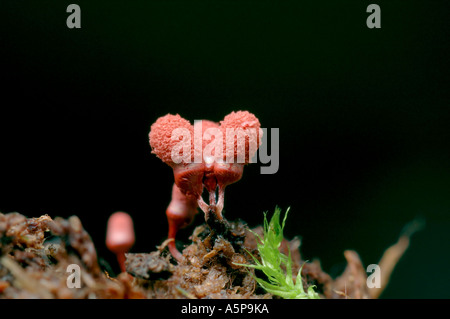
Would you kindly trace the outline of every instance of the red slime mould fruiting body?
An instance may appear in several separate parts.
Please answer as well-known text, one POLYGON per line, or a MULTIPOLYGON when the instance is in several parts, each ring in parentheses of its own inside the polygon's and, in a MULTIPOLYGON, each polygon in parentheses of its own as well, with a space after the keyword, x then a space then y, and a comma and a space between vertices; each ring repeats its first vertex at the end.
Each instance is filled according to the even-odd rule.
POLYGON ((124 212, 116 212, 110 216, 107 227, 106 244, 107 248, 112 252, 116 254, 119 265, 122 272, 126 272, 125 265, 125 255, 131 248, 134 244, 135 240, 135 236, 132 218, 128 214, 124 212))
POLYGON ((233 158, 235 163, 238 161, 238 154, 245 154, 245 164, 248 164, 260 145, 261 144, 262 132, 259 121, 253 114, 246 111, 239 111, 237 112, 233 112, 226 116, 223 121, 220 122, 220 128, 223 134, 224 140, 224 161, 226 156, 233 158), (237 135, 233 134, 227 134, 227 130, 242 130, 247 136, 244 143, 237 143, 237 135), (257 147, 252 150, 250 145, 254 145, 257 147), (238 149, 245 147, 245 151, 238 149), (228 145, 235 146, 231 148, 227 147, 228 145))
POLYGON ((183 257, 175 248, 175 236, 178 230, 191 222, 199 206, 205 214, 205 218, 212 212, 218 222, 223 220, 222 213, 224 202, 224 193, 227 186, 238 181, 242 177, 244 165, 248 164, 256 152, 261 143, 262 133, 259 120, 251 113, 247 111, 231 112, 219 123, 204 120, 193 125, 188 121, 177 115, 168 114, 160 118, 152 125, 149 136, 152 152, 173 169, 175 183, 172 193, 172 200, 167 209, 167 215, 169 223, 169 238, 174 239, 169 246, 172 255, 178 260, 183 257), (202 192, 205 187, 209 195, 209 205, 202 199, 202 192), (238 136, 244 136, 243 142, 238 136), (202 124, 201 130, 196 126, 202 124), (218 193, 218 200, 216 196, 216 189, 218 193), (178 156, 177 160, 173 159, 178 156))
POLYGON ((203 189, 202 184, 203 173, 204 167, 203 163, 193 163, 194 145, 192 137, 183 144, 191 151, 187 154, 191 163, 184 161, 180 163, 175 163, 173 159, 174 155, 173 149, 180 143, 180 138, 171 138, 174 134, 175 130, 185 130, 192 136, 194 135, 194 128, 189 122, 178 115, 174 115, 168 114, 168 115, 158 118, 156 122, 152 125, 149 136, 152 153, 156 154, 161 160, 173 168, 175 180, 175 183, 186 196, 200 197, 203 189))
POLYGON ((166 211, 167 219, 168 219, 169 231, 168 238, 173 240, 168 243, 169 250, 174 258, 181 261, 182 256, 180 252, 176 249, 176 245, 175 241, 176 235, 179 229, 183 228, 189 225, 193 220, 198 211, 197 199, 193 197, 188 197, 182 193, 178 187, 174 183, 172 191, 172 198, 166 211))
MULTIPOLYGON (((172 139, 172 134, 174 130, 179 129, 186 129, 193 134, 193 127, 190 122, 178 115, 166 114, 168 115, 158 118, 154 124, 152 124, 149 136, 150 142, 152 149, 152 153, 154 153, 164 162, 169 165, 173 167, 175 164, 172 159, 172 151, 178 142, 176 139, 172 139)), ((193 143, 191 143, 191 147, 193 148, 193 143)))

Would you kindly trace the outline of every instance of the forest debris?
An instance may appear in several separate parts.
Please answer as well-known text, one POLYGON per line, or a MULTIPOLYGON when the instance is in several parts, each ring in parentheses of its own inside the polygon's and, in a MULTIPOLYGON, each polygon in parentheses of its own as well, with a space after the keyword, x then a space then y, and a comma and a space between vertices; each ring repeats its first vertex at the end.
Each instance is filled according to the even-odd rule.
POLYGON ((379 263, 381 278, 381 283, 380 288, 370 288, 370 294, 372 298, 378 298, 387 285, 394 268, 409 246, 409 239, 406 235, 399 238, 397 243, 387 249, 383 255, 379 263))
MULTIPOLYGON (((96 275, 100 274, 101 270, 98 264, 96 250, 94 245, 88 233, 82 228, 81 222, 77 216, 71 216, 67 220, 57 216, 54 221, 48 223, 50 231, 55 235, 61 237, 65 243, 77 252, 86 268, 92 273, 96 275)), ((60 248, 59 255, 63 255, 68 252, 63 252, 60 248)))
MULTIPOLYGON (((70 299, 93 298, 154 298, 261 299, 274 298, 271 294, 265 292, 256 284, 254 269, 236 265, 254 263, 253 257, 260 259, 257 247, 258 240, 243 222, 227 222, 228 229, 223 233, 211 233, 205 224, 195 228, 191 238, 192 243, 183 250, 183 260, 175 265, 167 251, 168 240, 151 253, 139 253, 127 254, 127 273, 123 272, 113 279, 99 267, 95 246, 89 235, 84 229, 78 217, 74 216, 67 219, 57 217, 53 220, 47 215, 36 218, 28 218, 17 213, 0 214, 0 298, 65 298, 70 299), (73 264, 79 265, 81 270, 81 289, 72 289, 67 286, 67 267, 73 264)), ((379 264, 381 271, 381 287, 369 289, 367 285, 367 274, 357 253, 349 250, 343 253, 347 261, 347 266, 343 274, 334 280, 322 269, 319 261, 305 262, 300 253, 300 242, 297 238, 282 241, 280 251, 288 256, 291 251, 293 280, 302 266, 301 278, 304 288, 314 285, 322 298, 377 298, 385 288, 395 266, 408 247, 411 235, 420 228, 420 223, 412 222, 399 238, 398 242, 386 250, 379 264)), ((261 227, 252 230, 261 236, 263 232, 261 227)))
POLYGON ((194 286, 195 291, 198 298, 203 298, 211 294, 218 293, 224 288, 229 279, 224 268, 220 266, 215 266, 210 268, 208 273, 202 283, 198 285, 194 286))
POLYGON ((41 299, 54 298, 79 299, 84 298, 135 298, 148 296, 136 285, 130 284, 131 279, 127 280, 119 276, 118 280, 112 280, 102 272, 97 261, 96 249, 90 237, 83 227, 78 217, 73 216, 66 220, 58 217, 53 220, 47 215, 36 218, 28 218, 17 213, 5 214, 0 214, 0 298, 22 299, 37 298, 41 299), (68 275, 66 271, 68 266, 74 264, 80 267, 82 284, 80 288, 69 288, 67 284, 68 275))
POLYGON ((150 279, 152 276, 152 274, 157 274, 161 277, 168 277, 168 273, 172 273, 174 267, 169 260, 170 256, 162 257, 160 251, 155 251, 149 254, 139 253, 131 253, 125 254, 126 260, 125 264, 126 266, 127 272, 134 276, 144 279, 150 279))
POLYGON ((408 248, 410 243, 410 239, 412 235, 416 232, 421 230, 424 226, 425 222, 420 219, 416 219, 411 222, 405 226, 404 230, 400 236, 397 242, 386 250, 378 264, 380 268, 381 282, 380 288, 369 288, 369 292, 372 298, 378 298, 386 287, 390 279, 392 273, 395 267, 408 248))
POLYGON ((14 285, 17 287, 35 294, 40 298, 45 299, 51 299, 52 295, 49 291, 40 285, 34 278, 27 274, 27 272, 11 258, 7 256, 5 256, 0 259, 0 263, 10 271, 14 278, 14 285))
POLYGON ((386 288, 393 270, 409 246, 411 236, 416 232, 420 230, 424 227, 424 221, 420 219, 416 219, 406 225, 402 233, 397 242, 386 250, 378 264, 380 271, 380 284, 379 288, 369 288, 367 284, 367 274, 357 253, 353 251, 345 251, 344 254, 348 264, 344 272, 340 277, 336 279, 333 285, 333 292, 338 296, 346 298, 378 298, 386 288))
POLYGON ((359 256, 355 251, 349 250, 344 251, 344 255, 347 261, 347 266, 342 275, 336 279, 333 285, 333 291, 337 291, 339 296, 345 296, 345 298, 358 299, 366 299, 370 298, 370 296, 367 285, 366 286, 367 275, 359 256))
POLYGON ((9 250, 14 246, 23 247, 35 248, 39 249, 42 248, 42 244, 44 237, 44 232, 48 230, 48 224, 51 220, 48 215, 44 215, 38 218, 30 218, 28 219, 24 216, 18 213, 4 214, 0 213, 0 252, 4 253, 9 250))
MULTIPOLYGON (((322 297, 327 298, 332 298, 332 290, 333 280, 330 275, 324 272, 321 267, 320 261, 316 259, 311 262, 304 263, 301 273, 304 285, 304 289, 312 285, 316 285, 316 290, 322 297)), ((298 269, 296 273, 294 270, 295 275, 298 271, 298 269)))

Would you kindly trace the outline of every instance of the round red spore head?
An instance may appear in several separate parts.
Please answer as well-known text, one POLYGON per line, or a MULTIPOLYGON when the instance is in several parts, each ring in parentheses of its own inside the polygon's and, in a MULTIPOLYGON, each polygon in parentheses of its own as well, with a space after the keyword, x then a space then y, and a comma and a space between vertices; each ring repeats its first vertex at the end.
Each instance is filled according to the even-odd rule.
POLYGON ((194 145, 197 155, 201 153, 203 157, 202 160, 207 163, 211 163, 215 155, 215 140, 217 137, 217 133, 222 134, 218 123, 207 120, 202 120, 200 121, 196 121, 194 125, 194 130, 197 141, 194 141, 194 145), (201 124, 202 129, 201 134, 198 128, 201 124), (205 153, 205 147, 209 147, 205 153))
POLYGON ((233 158, 235 163, 239 159, 238 154, 244 159, 243 163, 248 164, 250 160, 254 155, 258 148, 261 144, 262 132, 258 118, 253 114, 247 111, 239 111, 237 112, 233 112, 226 116, 223 121, 220 122, 220 129, 222 130, 224 141, 224 161, 226 157, 233 158))
POLYGON ((133 245, 135 241, 135 237, 133 223, 132 219, 127 213, 123 212, 116 212, 109 217, 107 228, 106 244, 109 250, 116 253, 120 253, 127 252, 133 245))
MULTIPOLYGON (((196 121, 194 125, 194 129, 199 125, 201 124, 202 126, 201 138, 202 140, 202 151, 205 147, 205 146, 211 142, 211 140, 205 139, 204 138, 205 131, 211 128, 218 129, 219 129, 219 123, 214 122, 207 120, 202 120, 200 121, 196 121)), ((214 139, 213 136, 212 139, 214 139)))
POLYGON ((175 165, 172 155, 172 151, 175 146, 179 145, 180 141, 187 143, 190 151, 190 154, 182 154, 181 150, 179 156, 188 156, 192 162, 193 160, 193 127, 189 121, 178 115, 167 114, 168 115, 158 118, 156 122, 152 124, 149 136, 150 144, 152 148, 152 153, 156 154, 162 161, 171 166, 175 165), (172 139, 174 132, 182 133, 183 132, 189 133, 189 140, 180 135, 179 138, 172 139))

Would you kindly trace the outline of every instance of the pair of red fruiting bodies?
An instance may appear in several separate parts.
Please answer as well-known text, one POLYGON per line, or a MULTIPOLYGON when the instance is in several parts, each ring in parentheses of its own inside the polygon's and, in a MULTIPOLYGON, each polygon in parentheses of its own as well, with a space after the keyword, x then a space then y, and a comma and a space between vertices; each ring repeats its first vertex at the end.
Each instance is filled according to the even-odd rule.
MULTIPOLYGON (((236 182, 242 178, 244 165, 248 164, 261 143, 262 133, 259 120, 251 113, 247 111, 231 112, 219 123, 204 120, 192 124, 180 116, 168 114, 159 118, 151 127, 149 138, 152 152, 173 169, 175 182, 172 191, 172 198, 166 211, 169 227, 168 236, 171 240, 168 245, 171 254, 178 261, 182 261, 182 255, 176 248, 175 240, 178 230, 187 226, 193 221, 199 206, 206 215, 212 212, 217 220, 222 221, 222 213, 224 202, 224 193, 226 186, 236 182), (204 139, 212 139, 212 135, 204 134, 208 129, 214 128, 223 133, 215 135, 223 138, 222 144, 215 144, 223 146, 223 160, 204 156, 200 162, 188 162, 174 163, 172 149, 181 141, 173 136, 175 129, 185 129, 193 135, 197 124, 201 123, 202 140, 201 147, 203 152, 208 144, 204 139), (237 163, 239 144, 237 136, 227 134, 227 129, 240 130, 244 133, 245 138, 243 148, 245 154, 243 163, 237 163), (206 204, 202 197, 204 187, 209 194, 209 204, 206 204), (257 145, 253 150, 249 145, 257 145), (218 193, 218 200, 216 200, 216 189, 218 193), (226 148, 231 143, 234 147, 226 148), (227 161, 230 156, 234 161, 227 161), (204 135, 209 137, 203 139, 204 135), (234 154, 229 154, 230 150, 234 154)), ((108 222, 107 241, 107 247, 116 254, 122 271, 125 271, 125 254, 134 243, 134 232, 131 217, 127 214, 120 211, 111 216, 108 222)), ((197 145, 192 138, 189 152, 193 160, 197 145)))
MULTIPOLYGON (((262 132, 259 121, 253 114, 246 111, 231 112, 219 123, 204 120, 197 122, 193 125, 181 116, 169 114, 160 118, 152 125, 149 136, 152 152, 173 169, 175 182, 172 191, 172 199, 166 211, 169 227, 168 239, 174 239, 168 244, 171 255, 180 262, 182 255, 176 248, 175 239, 178 230, 190 224, 197 213, 198 206, 205 214, 205 218, 208 213, 213 212, 217 220, 222 221, 222 212, 224 204, 224 193, 226 186, 236 182, 242 178, 244 165, 249 163, 257 149, 261 144, 262 132), (201 162, 188 162, 174 163, 172 149, 181 141, 173 136, 174 130, 181 128, 186 130, 194 135, 196 128, 201 122, 202 141, 201 146, 203 152, 208 144, 207 139, 212 139, 212 135, 204 133, 209 129, 214 128, 222 134, 214 135, 214 138, 222 137, 222 143, 215 144, 223 147, 222 158, 217 159, 213 156, 206 157, 204 153, 201 162), (238 141, 238 136, 228 134, 230 129, 234 131, 241 130, 245 137, 244 141, 238 141), (243 164, 237 162, 238 150, 245 152, 243 164), (202 197, 204 187, 209 195, 209 204, 206 204, 202 197), (218 198, 216 201, 216 189, 218 193, 218 198), (237 144, 244 142, 244 146, 237 144), (249 147, 256 144, 255 148, 249 147), (232 161, 227 160, 231 157, 232 161), (229 147, 230 143, 233 147, 229 147)), ((191 138, 191 159, 193 159, 198 147, 195 141, 191 138)))

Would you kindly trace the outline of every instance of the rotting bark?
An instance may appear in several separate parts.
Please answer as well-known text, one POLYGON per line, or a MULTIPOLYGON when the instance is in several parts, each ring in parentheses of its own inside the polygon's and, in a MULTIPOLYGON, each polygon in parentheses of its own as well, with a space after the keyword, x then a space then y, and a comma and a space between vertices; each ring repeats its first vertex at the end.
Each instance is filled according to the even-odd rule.
MULTIPOLYGON (((195 228, 190 238, 192 242, 183 251, 182 261, 177 263, 168 252, 166 241, 154 251, 149 253, 131 253, 126 255, 126 264, 127 272, 113 278, 99 266, 96 250, 90 236, 84 229, 78 217, 74 216, 67 219, 59 218, 52 219, 46 215, 36 218, 28 218, 17 213, 0 214, 0 298, 71 298, 75 299, 92 298, 146 298, 173 299, 177 298, 238 299, 277 298, 259 288, 254 278, 255 270, 237 264, 254 263, 249 253, 258 258, 257 239, 243 221, 218 220, 211 213, 205 224, 195 228), (67 285, 67 266, 71 264, 78 264, 81 269, 81 289, 70 289, 67 285)), ((379 264, 386 270, 382 278, 382 289, 369 289, 366 284, 367 275, 358 254, 353 251, 345 251, 344 255, 347 261, 347 267, 340 277, 333 279, 323 270, 318 260, 305 263, 300 253, 300 241, 296 238, 290 241, 284 239, 280 249, 286 256, 290 249, 293 262, 293 271, 294 277, 302 265, 301 279, 305 289, 313 284, 322 298, 377 298, 387 284, 394 267, 407 248, 412 231, 406 231, 400 238, 398 242, 386 251, 379 264)), ((262 236, 262 226, 252 230, 262 236)))

